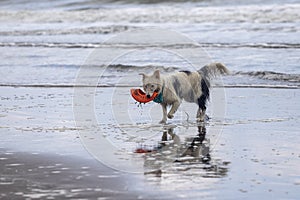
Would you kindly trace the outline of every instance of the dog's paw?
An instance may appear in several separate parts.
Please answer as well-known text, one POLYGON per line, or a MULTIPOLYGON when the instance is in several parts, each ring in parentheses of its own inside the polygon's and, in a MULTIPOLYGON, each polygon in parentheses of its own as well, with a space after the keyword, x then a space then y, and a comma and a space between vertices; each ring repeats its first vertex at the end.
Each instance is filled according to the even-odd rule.
POLYGON ((166 116, 170 119, 171 119, 175 116, 173 114, 169 114, 166 116))
POLYGON ((159 122, 161 124, 166 124, 166 120, 164 119, 159 122))
POLYGON ((210 120, 208 119, 210 119, 208 115, 204 114, 206 115, 199 117, 195 118, 197 119, 197 122, 205 122, 210 120))
POLYGON ((196 118, 197 122, 204 122, 204 119, 202 118, 197 118, 197 120, 196 118))

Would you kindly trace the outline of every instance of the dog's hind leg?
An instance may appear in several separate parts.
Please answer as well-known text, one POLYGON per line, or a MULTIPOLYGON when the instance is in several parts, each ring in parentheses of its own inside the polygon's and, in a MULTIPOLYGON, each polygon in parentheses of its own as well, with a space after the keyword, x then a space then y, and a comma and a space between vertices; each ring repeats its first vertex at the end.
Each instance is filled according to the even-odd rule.
POLYGON ((197 120, 203 122, 205 118, 206 108, 206 103, 209 98, 209 83, 204 77, 201 81, 201 89, 202 93, 200 97, 197 99, 197 103, 199 107, 197 113, 197 120))
POLYGON ((199 107, 197 112, 197 116, 196 117, 198 121, 203 122, 204 122, 206 111, 206 107, 202 108, 199 107))
POLYGON ((163 117, 161 121, 160 122, 161 124, 165 124, 167 120, 167 105, 165 104, 161 104, 163 112, 163 117))
POLYGON ((196 117, 198 121, 203 122, 205 118, 206 111, 206 107, 207 95, 206 97, 203 93, 198 99, 198 103, 197 101, 199 107, 198 108, 197 115, 196 117))
POLYGON ((179 101, 175 101, 172 105, 171 109, 168 114, 167 116, 170 120, 171 119, 173 118, 175 113, 179 107, 181 102, 179 101))

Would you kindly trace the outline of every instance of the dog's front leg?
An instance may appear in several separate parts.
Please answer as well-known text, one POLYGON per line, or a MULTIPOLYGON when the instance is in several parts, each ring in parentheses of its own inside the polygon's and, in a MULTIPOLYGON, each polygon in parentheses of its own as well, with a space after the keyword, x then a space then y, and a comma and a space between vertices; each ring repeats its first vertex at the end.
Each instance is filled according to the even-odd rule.
POLYGON ((170 120, 171 119, 173 118, 175 113, 179 107, 180 106, 180 102, 179 101, 175 101, 172 105, 171 109, 168 114, 167 116, 170 120))
POLYGON ((160 122, 161 124, 165 124, 167 120, 167 105, 165 104, 161 104, 163 112, 163 117, 161 121, 160 122))

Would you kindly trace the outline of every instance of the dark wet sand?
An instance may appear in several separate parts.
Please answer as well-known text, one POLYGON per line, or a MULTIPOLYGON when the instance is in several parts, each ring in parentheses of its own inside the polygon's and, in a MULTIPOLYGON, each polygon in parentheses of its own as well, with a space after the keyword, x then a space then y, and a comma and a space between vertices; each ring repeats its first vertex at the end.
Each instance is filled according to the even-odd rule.
POLYGON ((132 191, 128 193, 128 186, 135 180, 129 176, 125 176, 104 166, 98 161, 91 159, 84 159, 73 156, 46 154, 39 154, 24 152, 15 152, 12 150, 0 149, 1 161, 0 175, 1 173, 0 186, 1 199, 87 199, 95 199, 99 198, 108 199, 137 199, 143 195, 132 191))
MULTIPOLYGON (((72 89, 42 89, 2 87, 1 109, 0 146, 0 187, 1 199, 129 199, 272 199, 298 199, 300 195, 300 184, 299 125, 299 100, 300 94, 298 89, 276 89, 232 88, 226 89, 226 106, 227 112, 223 121, 216 121, 213 117, 207 127, 206 137, 210 140, 210 154, 211 160, 208 164, 193 160, 187 163, 175 162, 162 169, 160 174, 155 173, 139 174, 126 173, 111 169, 95 159, 84 149, 78 134, 79 128, 75 126, 72 113, 72 89), (214 128, 218 123, 223 125, 222 133, 218 136, 218 140, 214 140, 214 128)), ((189 140, 185 135, 192 136, 197 134, 197 127, 191 127, 187 129, 173 129, 182 141, 189 140)), ((100 102, 104 104, 96 111, 101 113, 101 109, 108 105, 107 109, 111 108, 107 102, 100 102)), ((110 92, 110 88, 100 88, 104 94, 110 92)), ((127 89, 123 88, 119 95, 127 95, 127 89)), ((137 131, 137 127, 127 128, 127 130, 137 131)), ((154 156, 150 161, 162 159, 154 156)), ((113 125, 108 131, 114 131, 113 125)))

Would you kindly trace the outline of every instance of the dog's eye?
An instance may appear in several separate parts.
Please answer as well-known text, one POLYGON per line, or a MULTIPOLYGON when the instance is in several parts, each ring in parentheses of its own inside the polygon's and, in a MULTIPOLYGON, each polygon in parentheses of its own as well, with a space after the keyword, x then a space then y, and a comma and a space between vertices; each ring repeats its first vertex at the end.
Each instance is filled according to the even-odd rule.
POLYGON ((155 86, 156 85, 151 85, 152 90, 155 86))

